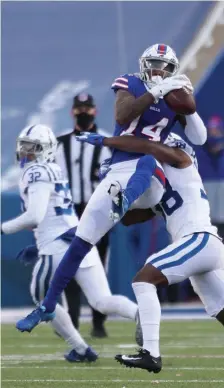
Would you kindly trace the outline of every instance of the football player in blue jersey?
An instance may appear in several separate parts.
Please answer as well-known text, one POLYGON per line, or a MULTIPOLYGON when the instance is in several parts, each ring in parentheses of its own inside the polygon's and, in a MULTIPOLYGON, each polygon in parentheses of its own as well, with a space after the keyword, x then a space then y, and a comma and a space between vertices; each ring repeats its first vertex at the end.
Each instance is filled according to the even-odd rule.
MULTIPOLYGON (((139 60, 140 66, 140 73, 126 74, 116 78, 112 85, 112 89, 116 92, 115 114, 116 124, 114 136, 129 135, 135 135, 135 136, 163 142, 167 137, 171 129, 177 120, 181 123, 185 130, 185 134, 193 144, 201 145, 205 143, 207 136, 205 126, 197 113, 188 114, 187 116, 177 115, 166 103, 163 97, 172 91, 186 87, 190 92, 194 91, 192 85, 189 79, 184 75, 176 75, 179 68, 179 62, 172 48, 163 44, 156 44, 146 49, 139 60)), ((118 150, 114 150, 112 162, 119 162, 128 158, 133 158, 133 155, 121 154, 118 150)))
MULTIPOLYGON (((162 167, 151 155, 122 152, 116 150, 113 154, 109 171, 106 176, 98 186, 89 201, 77 228, 76 235, 56 271, 46 295, 40 307, 22 321, 23 330, 26 330, 26 326, 32 329, 42 321, 48 320, 55 309, 58 298, 70 280, 74 276, 86 254, 91 250, 92 246, 96 244, 131 207, 145 208, 153 206, 160 202, 164 192, 165 178, 162 167), (111 210, 111 217, 107 216, 111 210)), ((116 92, 116 105, 115 109, 116 123, 115 135, 134 135, 138 137, 152 137, 158 140, 164 140, 170 131, 176 115, 163 101, 163 97, 170 92, 185 87, 192 92, 192 85, 185 75, 175 76, 179 66, 175 53, 170 47, 163 45, 155 45, 145 51, 140 60, 140 73, 136 75, 125 75, 115 80, 113 87, 116 92)), ((185 130, 186 134, 198 134, 197 142, 202 144, 205 140, 201 134, 205 129, 199 117, 191 119, 191 129, 187 121, 185 130), (196 130, 200 123, 201 128, 196 130)))

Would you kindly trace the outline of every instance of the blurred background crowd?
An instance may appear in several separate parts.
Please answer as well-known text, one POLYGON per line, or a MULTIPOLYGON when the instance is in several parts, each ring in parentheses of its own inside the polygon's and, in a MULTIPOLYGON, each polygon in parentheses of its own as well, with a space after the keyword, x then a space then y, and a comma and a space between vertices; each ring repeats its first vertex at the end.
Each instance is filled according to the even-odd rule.
MULTIPOLYGON (((64 152, 64 162, 70 179, 76 210, 80 216, 97 182, 97 171, 100 161, 108 156, 109 150, 91 156, 91 163, 89 170, 85 170, 85 149, 80 149, 71 153, 70 144, 78 122, 82 126, 112 134, 114 126, 113 112, 114 96, 110 87, 114 79, 123 73, 138 72, 138 58, 146 48, 152 44, 162 42, 173 47, 180 59, 181 71, 189 76, 194 86, 198 112, 204 120, 208 130, 208 140, 204 146, 196 149, 200 171, 210 200, 212 221, 218 227, 220 235, 224 237, 224 108, 223 98, 224 50, 224 17, 223 13, 224 3, 212 1, 201 2, 197 1, 115 2, 59 2, 6 2, 1 3, 2 11, 2 118, 2 219, 5 220, 17 215, 20 210, 20 201, 17 189, 18 169, 14 161, 16 137, 22 128, 29 124, 44 123, 52 127, 60 141, 59 152, 64 152), (73 169, 79 171, 74 179, 73 169), (84 119, 90 115, 88 123, 84 119)), ((101 244, 100 253, 106 269, 112 292, 126 295, 133 298, 130 280, 150 254, 166 246, 170 241, 162 219, 156 219, 140 225, 135 225, 127 228, 118 224, 101 244)), ((22 232, 15 235, 2 236, 2 307, 19 307, 33 305, 29 293, 29 282, 32 268, 22 266, 15 258, 20 250, 33 242, 32 232, 22 232)), ((161 300, 165 302, 193 301, 196 297, 187 281, 182 284, 158 290, 161 300)))

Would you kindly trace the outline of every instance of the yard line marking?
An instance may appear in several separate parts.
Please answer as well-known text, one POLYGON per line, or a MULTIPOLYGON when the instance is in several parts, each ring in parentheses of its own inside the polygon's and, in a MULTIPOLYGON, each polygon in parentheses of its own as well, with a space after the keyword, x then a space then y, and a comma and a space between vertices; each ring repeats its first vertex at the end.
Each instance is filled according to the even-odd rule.
MULTIPOLYGON (((69 366, 71 367, 65 366, 64 367, 58 366, 20 366, 4 365, 3 364, 2 369, 50 369, 71 370, 115 370, 119 369, 117 367, 105 366, 97 366, 97 364, 95 364, 91 367, 92 366, 69 366)), ((203 371, 205 370, 220 371, 224 370, 224 367, 163 367, 163 370, 174 370, 178 371, 183 370, 192 370, 203 371)), ((125 372, 127 370, 125 369, 120 369, 125 372)))
POLYGON ((8 379, 4 379, 6 380, 2 380, 2 382, 26 382, 30 383, 37 382, 43 383, 50 382, 54 382, 73 383, 77 382, 79 383, 83 383, 104 382, 111 382, 115 383, 120 382, 137 382, 158 383, 181 383, 185 382, 190 383, 220 383, 224 382, 224 380, 198 380, 200 379, 192 380, 162 380, 156 379, 158 380, 153 380, 145 379, 147 380, 139 379, 132 379, 126 380, 122 379, 106 380, 99 379, 89 380, 65 379, 67 380, 59 379, 8 379))

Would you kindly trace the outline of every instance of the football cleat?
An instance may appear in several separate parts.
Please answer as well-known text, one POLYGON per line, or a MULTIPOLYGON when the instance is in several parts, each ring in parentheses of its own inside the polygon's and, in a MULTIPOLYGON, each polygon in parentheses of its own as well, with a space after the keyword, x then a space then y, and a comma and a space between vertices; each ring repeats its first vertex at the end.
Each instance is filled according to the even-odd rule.
POLYGON ((91 362, 95 362, 98 358, 98 356, 96 352, 90 347, 88 347, 84 355, 81 355, 74 350, 76 349, 71 350, 69 354, 64 355, 65 359, 70 362, 86 362, 84 361, 91 362))
POLYGON ((136 317, 135 321, 136 319, 136 325, 135 336, 135 340, 138 346, 141 347, 143 346, 143 336, 142 329, 140 321, 139 311, 137 311, 136 317))
POLYGON ((55 312, 50 313, 46 312, 46 308, 43 306, 39 306, 38 308, 34 310, 28 315, 23 319, 19 320, 16 324, 16 327, 19 331, 24 332, 24 331, 31 332, 33 329, 35 327, 42 322, 47 322, 53 320, 55 316, 55 312))
POLYGON ((119 182, 116 181, 111 184, 109 189, 108 192, 112 199, 112 208, 109 215, 110 219, 114 221, 114 223, 118 222, 124 215, 128 210, 130 206, 129 202, 125 195, 125 191, 123 190, 122 189, 119 182))
POLYGON ((162 362, 161 357, 156 358, 152 356, 151 356, 150 352, 144 349, 140 349, 138 353, 139 354, 131 355, 116 355, 115 358, 118 362, 126 366, 127 367, 144 369, 148 371, 149 372, 158 373, 161 371, 162 367, 162 362))

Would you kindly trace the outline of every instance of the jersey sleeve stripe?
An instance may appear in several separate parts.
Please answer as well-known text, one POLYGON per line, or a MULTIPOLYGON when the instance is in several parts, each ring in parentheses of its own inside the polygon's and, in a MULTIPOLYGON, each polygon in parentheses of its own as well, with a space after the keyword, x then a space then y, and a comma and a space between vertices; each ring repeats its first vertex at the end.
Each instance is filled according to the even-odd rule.
POLYGON ((121 77, 117 78, 116 77, 115 82, 119 81, 118 82, 122 81, 120 82, 128 83, 128 79, 121 77))
POLYGON ((57 178, 53 170, 50 166, 47 166, 47 167, 50 171, 54 178, 54 180, 57 180, 57 178))
POLYGON ((48 170, 46 166, 40 166, 45 169, 48 175, 50 181, 52 181, 53 180, 51 176, 49 171, 48 170))
POLYGON ((123 89, 128 89, 128 85, 127 85, 120 83, 116 82, 112 84, 112 88, 114 87, 125 88, 123 89))

